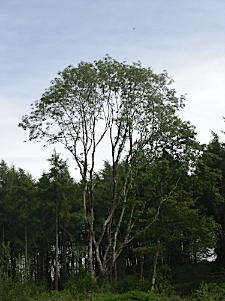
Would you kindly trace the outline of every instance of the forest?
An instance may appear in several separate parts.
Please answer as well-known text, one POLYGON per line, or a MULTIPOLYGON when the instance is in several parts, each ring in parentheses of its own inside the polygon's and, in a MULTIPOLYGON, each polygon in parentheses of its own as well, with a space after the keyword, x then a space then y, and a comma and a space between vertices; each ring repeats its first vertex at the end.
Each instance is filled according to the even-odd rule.
POLYGON ((180 117, 180 112, 186 103, 183 95, 178 97, 172 80, 166 72, 156 74, 149 68, 145 68, 139 63, 131 64, 121 63, 108 56, 92 63, 81 62, 77 67, 69 66, 59 73, 39 100, 32 104, 30 114, 22 117, 19 126, 28 133, 28 140, 48 146, 55 145, 55 149, 48 161, 51 167, 37 179, 23 169, 10 165, 3 159, 0 164, 0 301, 59 300, 63 301, 82 300, 111 301, 115 300, 166 301, 185 300, 204 301, 225 300, 225 145, 222 134, 211 132, 211 141, 204 145, 197 141, 195 127, 180 117), (73 167, 80 174, 76 179, 71 176, 67 159, 58 152, 56 147, 61 144, 72 158, 73 167), (103 167, 99 169, 99 160, 103 167))

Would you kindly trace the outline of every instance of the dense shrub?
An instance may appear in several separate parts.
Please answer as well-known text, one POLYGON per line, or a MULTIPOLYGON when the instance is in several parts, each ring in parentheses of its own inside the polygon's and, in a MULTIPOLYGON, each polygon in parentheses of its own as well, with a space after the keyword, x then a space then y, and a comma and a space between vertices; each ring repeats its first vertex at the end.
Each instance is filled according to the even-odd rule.
POLYGON ((81 272, 72 274, 67 282, 66 287, 70 292, 72 296, 76 296, 81 293, 93 292, 98 290, 98 288, 97 284, 92 278, 90 274, 82 271, 81 272))
POLYGON ((33 297, 39 295, 41 290, 40 289, 40 288, 30 283, 23 284, 19 282, 13 281, 10 278, 6 279, 0 278, 0 301, 28 301, 32 300, 33 297))
POLYGON ((151 285, 150 279, 140 280, 140 278, 134 275, 127 275, 126 277, 122 278, 115 284, 115 288, 118 293, 122 293, 130 291, 139 290, 143 291, 147 291, 150 289, 151 285))
POLYGON ((193 301, 224 301, 225 299, 225 284, 218 284, 212 283, 210 284, 203 284, 197 289, 193 295, 193 301))

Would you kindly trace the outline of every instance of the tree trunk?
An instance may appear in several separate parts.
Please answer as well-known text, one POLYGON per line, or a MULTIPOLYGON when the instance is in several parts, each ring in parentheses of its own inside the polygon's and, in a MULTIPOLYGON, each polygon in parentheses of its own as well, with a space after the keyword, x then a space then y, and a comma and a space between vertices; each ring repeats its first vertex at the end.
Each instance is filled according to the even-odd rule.
POLYGON ((152 276, 151 287, 151 291, 153 291, 155 287, 156 278, 157 268, 157 264, 159 255, 160 245, 160 240, 157 241, 157 246, 154 260, 153 271, 152 276))
POLYGON ((61 271, 62 279, 62 283, 66 283, 65 282, 67 278, 68 273, 66 257, 67 246, 67 242, 66 238, 65 233, 63 233, 62 246, 62 261, 61 265, 62 265, 61 271))
POLYGON ((90 273, 93 280, 95 280, 95 276, 93 264, 93 237, 91 232, 90 230, 89 237, 89 241, 88 256, 88 267, 89 273, 90 273))
POLYGON ((2 240, 4 244, 5 238, 5 226, 3 222, 2 231, 2 240))
POLYGON ((27 282, 28 278, 28 243, 27 228, 27 224, 25 224, 25 279, 27 282))
POLYGON ((217 256, 217 262, 219 262, 224 268, 225 266, 225 208, 223 208, 223 215, 221 219, 222 220, 221 223, 222 226, 220 238, 218 244, 219 242, 218 250, 216 250, 217 256))
POLYGON ((58 262, 59 246, 58 228, 58 207, 56 204, 56 208, 55 223, 55 290, 58 291, 59 287, 59 273, 58 269, 59 267, 58 262))
POLYGON ((117 264, 117 260, 114 264, 114 279, 116 283, 118 280, 118 273, 117 264))
POLYGON ((141 281, 144 281, 144 262, 145 258, 144 255, 141 255, 140 266, 140 275, 141 281))

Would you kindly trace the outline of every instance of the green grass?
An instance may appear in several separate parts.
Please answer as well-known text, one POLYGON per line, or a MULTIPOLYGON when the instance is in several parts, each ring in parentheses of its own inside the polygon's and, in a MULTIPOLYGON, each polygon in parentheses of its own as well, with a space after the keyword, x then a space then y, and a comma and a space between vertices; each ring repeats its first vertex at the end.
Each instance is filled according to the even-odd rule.
POLYGON ((214 263, 203 263, 196 265, 187 265, 181 266, 173 270, 170 283, 162 280, 156 288, 156 293, 148 292, 150 280, 146 278, 144 282, 140 282, 135 275, 128 276, 120 279, 120 281, 112 286, 108 283, 99 286, 92 280, 88 274, 80 275, 74 275, 68 282, 68 284, 64 290, 59 292, 54 291, 46 292, 44 288, 40 288, 31 283, 23 284, 6 279, 4 280, 0 278, 0 301, 225 301, 225 278, 223 269, 214 263))
POLYGON ((78 296, 73 297, 65 291, 63 292, 54 292, 41 294, 40 296, 31 300, 40 301, 187 301, 188 299, 181 298, 177 296, 173 296, 169 297, 156 294, 139 291, 131 291, 123 294, 103 293, 93 293, 81 294, 78 296))

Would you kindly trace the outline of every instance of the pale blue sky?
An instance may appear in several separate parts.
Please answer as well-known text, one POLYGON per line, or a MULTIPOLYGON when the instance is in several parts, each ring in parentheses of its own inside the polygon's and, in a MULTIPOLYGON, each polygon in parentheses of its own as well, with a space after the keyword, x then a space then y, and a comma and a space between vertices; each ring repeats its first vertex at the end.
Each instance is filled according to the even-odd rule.
POLYGON ((49 157, 49 151, 36 144, 23 143, 26 135, 17 125, 22 115, 29 112, 29 104, 38 99, 58 71, 70 64, 76 65, 80 60, 91 61, 103 57, 106 53, 119 60, 131 62, 139 60, 147 67, 151 66, 156 72, 160 72, 165 68, 175 81, 174 86, 179 93, 187 93, 186 108, 182 114, 185 119, 189 119, 196 127, 198 132, 198 138, 203 142, 208 142, 210 137, 210 130, 219 131, 225 128, 222 118, 225 114, 225 0, 78 0, 0 0, 0 124, 1 128, 0 137, 0 157, 11 163, 26 169, 35 176, 39 176, 47 164, 45 160, 49 157))

